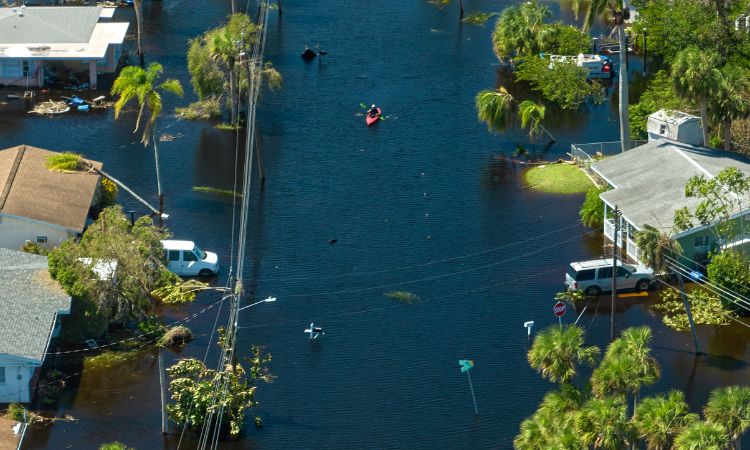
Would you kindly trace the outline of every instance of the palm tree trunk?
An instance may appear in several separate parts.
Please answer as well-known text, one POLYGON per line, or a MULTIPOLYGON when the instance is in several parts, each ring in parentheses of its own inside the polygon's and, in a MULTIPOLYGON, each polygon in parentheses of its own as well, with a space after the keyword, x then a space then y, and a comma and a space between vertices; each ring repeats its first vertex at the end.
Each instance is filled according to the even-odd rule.
POLYGON ((257 161, 259 173, 259 178, 262 185, 265 181, 264 168, 263 169, 262 156, 260 142, 260 134, 257 125, 257 121, 256 123, 254 136, 255 140, 255 148, 257 157, 257 161))
POLYGON ((142 4, 142 0, 134 0, 134 6, 137 25, 137 53, 139 56, 139 63, 141 67, 145 67, 144 55, 143 50, 142 43, 143 29, 142 4))
POLYGON ((229 72, 230 90, 231 114, 231 122, 232 126, 237 124, 237 117, 238 101, 236 85, 236 81, 234 71, 234 67, 231 67, 229 72))
POLYGON ((698 101, 698 105, 701 118, 702 129, 703 139, 703 143, 704 147, 708 147, 708 128, 707 107, 706 102, 703 98, 698 101))
MULTIPOLYGON (((619 98, 620 133, 621 137, 621 151, 624 152, 630 149, 631 144, 630 137, 628 104, 629 104, 628 81, 627 54, 627 47, 625 37, 625 29, 624 24, 618 24, 620 52, 619 98)), ((628 8, 628 2, 623 0, 623 9, 628 8)))
POLYGON ((678 284, 680 293, 687 316, 695 346, 696 354, 701 354, 699 343, 697 336, 693 319, 691 312, 690 307, 687 296, 684 289, 684 281, 682 275, 678 271, 674 271, 678 279, 678 284))
POLYGON ((731 120, 725 120, 722 124, 722 130, 724 145, 724 151, 731 151, 731 120))
POLYGON ((231 14, 235 14, 236 12, 236 0, 231 0, 231 14))
POLYGON ((145 110, 145 104, 143 105, 141 105, 137 118, 135 126, 135 128, 132 133, 136 133, 138 131, 144 110, 145 110))
POLYGON ((549 137, 550 141, 549 145, 550 145, 556 142, 556 140, 552 134, 542 125, 541 124, 539 125, 542 131, 549 137))

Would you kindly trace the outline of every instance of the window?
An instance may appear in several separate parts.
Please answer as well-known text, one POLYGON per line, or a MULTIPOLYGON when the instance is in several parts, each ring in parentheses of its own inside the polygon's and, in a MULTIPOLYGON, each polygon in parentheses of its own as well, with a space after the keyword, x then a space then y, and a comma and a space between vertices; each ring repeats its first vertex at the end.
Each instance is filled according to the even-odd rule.
POLYGON ((183 260, 186 261, 197 261, 198 259, 196 255, 191 251, 184 251, 183 254, 183 260))
POLYGON ((659 134, 663 135, 666 134, 667 128, 666 124, 662 124, 660 125, 659 134))
POLYGON ((179 261, 180 259, 180 251, 176 250, 170 250, 168 260, 171 261, 179 261))
POLYGON ((37 236, 36 238, 36 242, 39 243, 47 243, 47 236, 37 236))
POLYGON ((598 279, 603 279, 612 278, 612 267, 605 267, 599 269, 598 279))
POLYGON ((21 78, 23 75, 21 63, 19 60, 13 60, 7 59, 5 60, 0 60, 0 77, 11 78, 21 78))
POLYGON ((625 268, 621 266, 617 268, 617 277, 625 277, 630 275, 632 273, 625 268))
POLYGON ((583 270, 579 271, 576 277, 576 281, 584 281, 593 280, 595 271, 594 269, 586 269, 588 270, 583 270))
POLYGON ((704 236, 695 237, 694 242, 694 246, 697 247, 708 247, 709 243, 709 236, 708 235, 704 236))
POLYGON ((5 373, 5 367, 0 367, 0 383, 4 383, 6 382, 5 373))
POLYGON ((25 77, 29 76, 30 72, 30 70, 29 61, 22 61, 22 75, 25 77))

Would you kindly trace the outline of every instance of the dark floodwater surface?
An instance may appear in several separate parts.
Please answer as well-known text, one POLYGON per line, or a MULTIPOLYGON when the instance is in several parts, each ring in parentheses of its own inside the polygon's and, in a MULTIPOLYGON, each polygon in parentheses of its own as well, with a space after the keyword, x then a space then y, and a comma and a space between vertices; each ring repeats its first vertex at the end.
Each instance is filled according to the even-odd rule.
MULTIPOLYGON (((492 135, 474 118, 474 93, 504 80, 489 45, 490 27, 459 26, 454 3, 440 10, 423 1, 283 0, 283 16, 272 11, 266 56, 284 76, 285 86, 279 93, 264 93, 259 111, 266 184, 253 192, 246 276, 254 299, 275 295, 278 301, 241 312, 240 349, 245 353, 252 344, 262 344, 274 356, 270 367, 278 380, 258 388, 259 409, 250 413, 242 437, 221 447, 270 449, 509 448, 520 421, 534 410, 545 391, 552 387, 527 366, 524 321, 536 320, 535 331, 556 321, 550 311, 568 262, 601 254, 601 238, 578 225, 577 211, 583 195, 558 196, 538 193, 523 186, 521 166, 493 158, 528 143, 522 131, 492 135), (475 359, 472 377, 480 415, 475 419, 466 377, 459 372, 458 359, 475 359), (359 103, 380 105, 387 119, 368 129, 364 125, 359 103), (305 45, 317 45, 330 54, 306 64, 298 56, 305 45), (383 295, 395 289, 419 294, 420 302, 405 305, 383 295), (326 335, 312 344, 302 330, 312 321, 326 329, 326 335), (251 425, 256 413, 265 421, 261 431, 251 425)), ((139 449, 177 448, 178 436, 160 434, 158 373, 153 354, 107 369, 88 368, 72 383, 60 410, 77 420, 32 430, 25 447, 95 449, 103 442, 119 440, 139 449)), ((219 253, 223 267, 228 267, 232 229, 232 200, 192 191, 193 185, 231 188, 234 174, 234 134, 218 131, 206 122, 189 123, 165 114, 158 129, 177 138, 161 144, 168 225, 178 238, 187 238, 219 253)), ((153 155, 136 142, 132 111, 115 122, 111 111, 46 118, 24 114, 28 104, 13 102, 0 107, 0 148, 24 143, 56 150, 72 150, 104 162, 105 168, 155 202, 153 155)), ((654 348, 664 371, 661 381, 647 392, 683 387, 696 408, 704 403, 711 387, 747 380, 747 333, 743 327, 703 328, 700 337, 710 356, 694 361, 689 336, 668 331, 643 301, 629 299, 618 310, 618 326, 648 324, 654 327, 654 348)), ((147 60, 162 62, 166 74, 190 86, 184 58, 187 40, 222 22, 229 2, 166 0, 145 3, 147 60)), ((564 156, 571 142, 617 140, 616 102, 567 114, 548 109, 548 127, 559 142, 545 151, 541 144, 529 147, 549 160, 564 156)), ((203 357, 218 308, 213 308, 188 324, 199 337, 178 355, 168 352, 168 363, 181 355, 203 357)), ((604 346, 609 334, 608 307, 583 317, 591 342, 604 346)), ((176 320, 217 300, 205 294, 192 305, 167 311, 176 320)), ((499 11, 508 1, 465 0, 468 11, 499 11)), ((145 211, 123 194, 125 207, 145 211)), ((170 109, 193 98, 166 100, 170 109)), ((118 10, 116 18, 131 18, 132 10, 118 10)), ((214 348, 208 358, 212 365, 217 357, 214 348)), ((226 271, 215 283, 225 283, 226 271)))

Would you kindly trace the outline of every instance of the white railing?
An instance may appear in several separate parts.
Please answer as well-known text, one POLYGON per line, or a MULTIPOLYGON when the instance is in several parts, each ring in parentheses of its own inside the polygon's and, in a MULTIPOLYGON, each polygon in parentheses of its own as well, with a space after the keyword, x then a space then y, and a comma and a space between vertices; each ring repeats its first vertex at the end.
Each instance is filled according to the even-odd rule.
POLYGON ((637 262, 640 262, 639 255, 639 250, 635 242, 631 239, 627 239, 626 242, 627 243, 626 247, 626 251, 627 255, 637 262))
MULTIPOLYGON (((609 218, 604 220, 604 235, 611 240, 614 241, 614 232, 615 224, 613 218, 609 218)), ((621 228, 617 234, 617 245, 622 248, 622 240, 623 234, 621 228)))

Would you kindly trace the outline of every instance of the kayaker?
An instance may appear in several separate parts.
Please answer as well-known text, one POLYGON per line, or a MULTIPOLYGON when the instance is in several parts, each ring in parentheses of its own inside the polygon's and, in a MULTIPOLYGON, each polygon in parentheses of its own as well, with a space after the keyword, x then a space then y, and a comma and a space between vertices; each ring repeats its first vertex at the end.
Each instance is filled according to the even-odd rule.
POLYGON ((374 103, 368 111, 368 115, 371 117, 373 117, 377 116, 378 112, 378 110, 375 104, 374 103))

